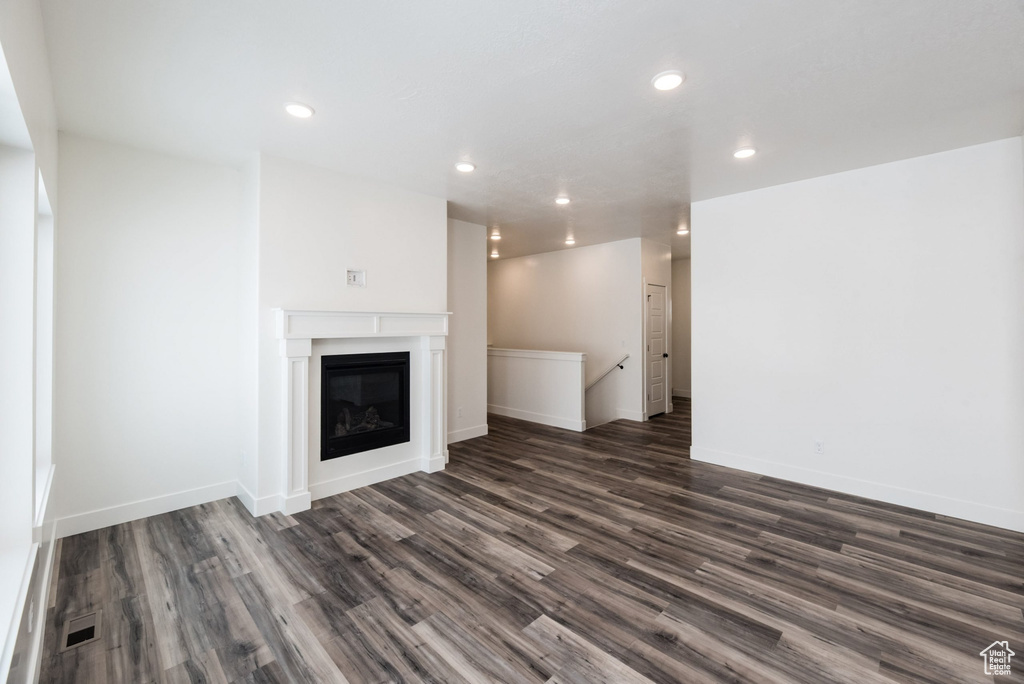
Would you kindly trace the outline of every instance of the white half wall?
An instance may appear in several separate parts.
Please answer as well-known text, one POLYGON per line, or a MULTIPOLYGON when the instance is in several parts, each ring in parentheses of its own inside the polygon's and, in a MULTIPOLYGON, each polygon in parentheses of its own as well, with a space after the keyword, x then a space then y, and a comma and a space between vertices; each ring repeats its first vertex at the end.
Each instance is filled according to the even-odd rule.
POLYGON ((691 341, 690 280, 690 259, 672 260, 672 353, 673 357, 672 370, 672 386, 674 396, 691 397, 691 341))
POLYGON ((616 369, 587 393, 587 427, 619 418, 643 419, 642 365, 643 353, 641 255, 641 238, 625 240, 529 256, 493 261, 488 265, 488 338, 491 345, 498 348, 547 350, 586 353, 587 384, 601 374, 625 353, 630 355, 622 370, 616 369))
POLYGON ((186 160, 69 135, 60 136, 60 224, 56 239, 55 298, 54 459, 60 469, 55 495, 62 536, 234 494, 242 440, 240 428, 243 389, 238 344, 240 326, 243 235, 240 213, 242 180, 240 172, 225 166, 186 160))
POLYGON ((532 350, 490 348, 488 352, 487 388, 488 394, 488 411, 495 414, 581 432, 587 428, 584 404, 584 381, 586 354, 581 353, 532 350))
POLYGON ((485 226, 448 219, 448 288, 449 334, 447 339, 448 371, 448 439, 450 443, 487 434, 487 236, 485 226))
POLYGON ((1015 138, 696 203, 692 206, 693 346, 693 392, 694 458, 1024 532, 1024 199, 1021 139, 1015 138))

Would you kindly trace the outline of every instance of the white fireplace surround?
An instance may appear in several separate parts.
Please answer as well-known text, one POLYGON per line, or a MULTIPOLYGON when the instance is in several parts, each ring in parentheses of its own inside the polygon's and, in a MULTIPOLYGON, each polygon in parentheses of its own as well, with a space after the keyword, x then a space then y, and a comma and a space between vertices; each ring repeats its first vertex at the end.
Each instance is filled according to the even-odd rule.
POLYGON ((318 498, 356 487, 372 484, 404 473, 393 468, 377 468, 353 474, 334 484, 311 491, 309 477, 311 408, 310 393, 310 365, 314 340, 366 340, 394 338, 411 338, 415 340, 412 353, 419 355, 419 383, 420 391, 410 395, 410 410, 424 428, 416 445, 418 470, 435 472, 443 469, 447 459, 445 338, 448 333, 448 313, 344 312, 275 309, 276 335, 279 340, 282 363, 282 440, 284 496, 282 512, 288 515, 310 508, 314 494, 318 498))

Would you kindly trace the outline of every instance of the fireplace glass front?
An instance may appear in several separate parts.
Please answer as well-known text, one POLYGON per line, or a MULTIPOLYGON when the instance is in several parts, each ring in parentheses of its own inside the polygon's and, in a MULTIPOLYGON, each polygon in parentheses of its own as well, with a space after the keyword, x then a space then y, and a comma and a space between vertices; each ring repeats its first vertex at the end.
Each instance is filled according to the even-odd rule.
POLYGON ((321 461, 410 441, 409 370, 409 352, 333 355, 322 357, 321 409, 321 461))

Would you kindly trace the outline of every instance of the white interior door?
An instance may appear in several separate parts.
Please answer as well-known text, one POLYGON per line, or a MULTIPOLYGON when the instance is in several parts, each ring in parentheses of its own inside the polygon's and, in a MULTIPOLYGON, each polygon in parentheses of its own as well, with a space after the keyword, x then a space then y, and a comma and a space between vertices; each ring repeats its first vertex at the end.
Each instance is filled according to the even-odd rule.
POLYGON ((666 286, 647 284, 646 289, 646 359, 645 363, 646 373, 646 412, 648 417, 664 413, 667 408, 667 379, 666 374, 668 354, 666 348, 666 286))

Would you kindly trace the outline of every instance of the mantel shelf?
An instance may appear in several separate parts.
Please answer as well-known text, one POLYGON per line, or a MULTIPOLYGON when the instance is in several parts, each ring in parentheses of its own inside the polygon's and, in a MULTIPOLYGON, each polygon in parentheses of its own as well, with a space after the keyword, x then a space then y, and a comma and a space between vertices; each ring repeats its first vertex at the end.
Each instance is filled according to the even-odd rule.
POLYGON ((361 312, 315 311, 275 309, 276 334, 279 339, 316 339, 339 338, 442 336, 448 335, 448 312, 427 313, 405 312, 361 312))

